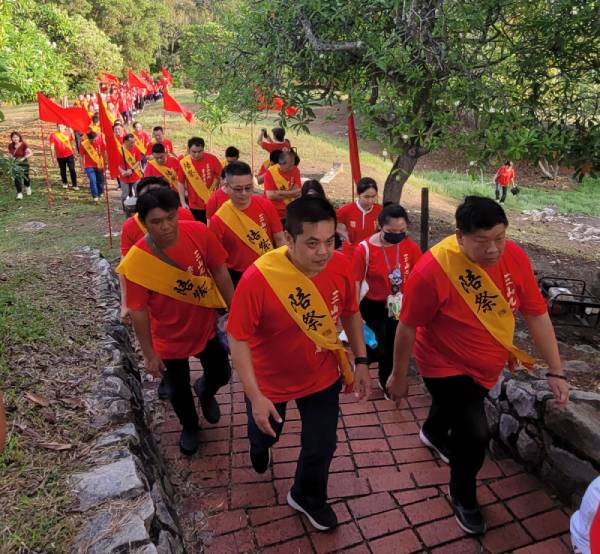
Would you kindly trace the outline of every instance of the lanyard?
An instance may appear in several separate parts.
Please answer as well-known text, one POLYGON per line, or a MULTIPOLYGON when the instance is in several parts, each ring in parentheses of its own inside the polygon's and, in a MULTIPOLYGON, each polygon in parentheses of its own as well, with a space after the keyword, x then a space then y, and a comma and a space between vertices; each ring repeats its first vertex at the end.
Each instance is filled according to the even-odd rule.
POLYGON ((385 247, 383 247, 383 252, 388 272, 388 277, 390 282, 390 286, 392 295, 398 294, 400 290, 400 286, 402 282, 402 275, 400 269, 399 256, 400 244, 396 244, 396 261, 394 269, 392 270, 389 262, 385 247))
MULTIPOLYGON (((386 247, 382 245, 382 248, 388 272, 391 274, 392 272, 386 251, 386 247)), ((400 266, 399 260, 399 256, 400 244, 396 244, 396 261, 394 269, 399 268, 400 266)))

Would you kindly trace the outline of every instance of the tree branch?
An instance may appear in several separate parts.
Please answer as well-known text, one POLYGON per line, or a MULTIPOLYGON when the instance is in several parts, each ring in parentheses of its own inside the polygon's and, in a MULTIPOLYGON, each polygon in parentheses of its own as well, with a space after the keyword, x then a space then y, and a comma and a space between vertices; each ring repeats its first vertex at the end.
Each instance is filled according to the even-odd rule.
POLYGON ((346 41, 336 42, 325 42, 317 38, 314 33, 310 22, 303 12, 299 10, 299 19, 307 39, 315 51, 356 51, 361 50, 365 47, 362 41, 356 41, 350 42, 346 41))

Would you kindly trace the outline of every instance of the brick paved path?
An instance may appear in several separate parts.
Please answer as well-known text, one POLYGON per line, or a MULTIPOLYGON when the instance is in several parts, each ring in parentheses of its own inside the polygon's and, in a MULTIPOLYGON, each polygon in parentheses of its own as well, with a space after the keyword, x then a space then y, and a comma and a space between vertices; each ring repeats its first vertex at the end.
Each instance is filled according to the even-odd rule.
MULTIPOLYGON (((316 533, 304 517, 296 514, 284 501, 291 484, 300 445, 300 424, 298 410, 290 403, 282 437, 273 450, 273 468, 258 476, 249 465, 245 407, 241 385, 235 378, 218 396, 223 417, 216 426, 202 421, 202 445, 199 453, 187 460, 178 449, 179 425, 169 405, 166 411, 166 421, 157 428, 161 451, 166 459, 179 499, 178 509, 184 525, 193 530, 194 552, 200 552, 204 542, 205 552, 220 554, 248 552, 276 553, 405 553, 420 552, 468 554, 478 552, 532 554, 557 554, 570 552, 568 536, 568 513, 548 492, 539 481, 512 460, 493 461, 488 459, 479 475, 478 496, 486 517, 489 531, 480 540, 469 537, 456 525, 447 497, 448 467, 434 458, 418 439, 419 426, 426 416, 430 400, 417 378, 411 377, 410 397, 400 410, 377 391, 367 403, 358 404, 351 395, 342 395, 337 447, 329 482, 329 495, 341 525, 332 533, 316 533)), ((200 374, 199 362, 192 362, 193 380, 200 374)))

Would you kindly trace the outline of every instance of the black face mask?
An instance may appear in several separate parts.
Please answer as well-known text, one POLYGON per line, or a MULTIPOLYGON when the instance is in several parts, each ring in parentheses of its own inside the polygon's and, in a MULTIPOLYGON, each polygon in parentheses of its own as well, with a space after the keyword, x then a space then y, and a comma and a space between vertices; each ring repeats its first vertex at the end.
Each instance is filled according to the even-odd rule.
POLYGON ((384 232, 383 237, 385 241, 391 244, 397 244, 404 240, 406 236, 405 232, 398 233, 384 232))

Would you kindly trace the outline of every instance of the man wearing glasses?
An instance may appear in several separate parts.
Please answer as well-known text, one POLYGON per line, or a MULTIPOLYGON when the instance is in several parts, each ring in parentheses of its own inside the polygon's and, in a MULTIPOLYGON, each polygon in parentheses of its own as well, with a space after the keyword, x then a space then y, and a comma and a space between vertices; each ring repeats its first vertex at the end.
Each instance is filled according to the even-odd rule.
POLYGON ((227 265, 235 287, 243 273, 260 255, 285 244, 283 229, 277 211, 271 202, 262 196, 254 195, 253 175, 250 166, 243 162, 237 161, 228 164, 225 169, 226 191, 231 198, 221 206, 210 220, 209 226, 228 253, 227 265))

